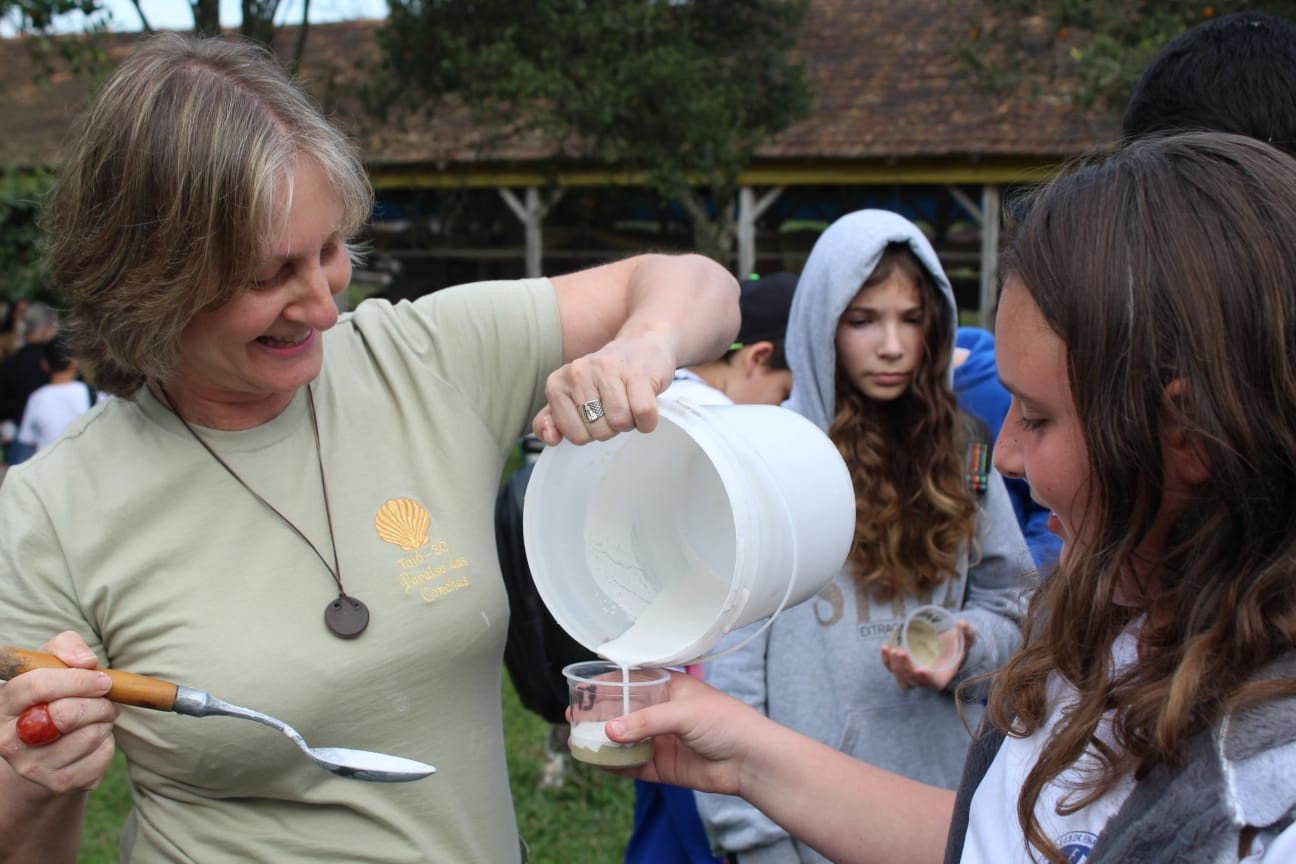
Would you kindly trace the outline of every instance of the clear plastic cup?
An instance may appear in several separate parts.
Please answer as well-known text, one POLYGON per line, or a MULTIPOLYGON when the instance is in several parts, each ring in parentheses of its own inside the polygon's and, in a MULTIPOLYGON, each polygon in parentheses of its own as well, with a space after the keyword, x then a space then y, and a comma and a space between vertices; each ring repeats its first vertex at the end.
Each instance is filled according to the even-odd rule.
POLYGON ((964 650, 964 641, 962 632, 958 626, 956 613, 944 607, 935 605, 925 605, 913 610, 889 635, 887 644, 905 649, 915 666, 933 671, 943 670, 961 661, 964 650))
POLYGON ((571 753, 574 758, 585 763, 607 767, 627 767, 644 764, 651 760, 653 752, 653 739, 649 738, 629 743, 614 742, 607 738, 604 727, 607 721, 663 701, 670 672, 660 668, 631 668, 600 660, 571 663, 562 670, 569 683, 571 715, 571 753))

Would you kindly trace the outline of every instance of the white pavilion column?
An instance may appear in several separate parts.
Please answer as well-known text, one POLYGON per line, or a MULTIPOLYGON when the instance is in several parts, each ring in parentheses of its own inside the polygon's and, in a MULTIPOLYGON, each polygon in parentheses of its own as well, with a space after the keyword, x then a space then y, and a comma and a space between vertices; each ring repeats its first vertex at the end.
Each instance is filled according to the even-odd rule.
POLYGON ((561 199, 565 191, 561 189, 553 190, 546 201, 542 201, 540 190, 535 187, 528 187, 525 192, 525 202, 521 201, 510 189, 499 189, 498 192, 514 214, 523 224, 525 232, 525 276, 530 277, 542 276, 543 256, 542 221, 551 208, 561 199))
POLYGON ((955 186, 948 187, 951 194, 977 221, 981 229, 979 300, 978 308, 980 326, 993 330, 995 314, 1000 227, 1001 193, 998 186, 986 183, 982 188, 981 202, 979 206, 955 186))
POLYGON ((764 212, 784 192, 784 187, 776 187, 768 191, 758 201, 752 188, 747 185, 739 189, 739 202, 737 218, 737 274, 740 279, 745 278, 754 270, 756 257, 755 238, 755 222, 764 212))

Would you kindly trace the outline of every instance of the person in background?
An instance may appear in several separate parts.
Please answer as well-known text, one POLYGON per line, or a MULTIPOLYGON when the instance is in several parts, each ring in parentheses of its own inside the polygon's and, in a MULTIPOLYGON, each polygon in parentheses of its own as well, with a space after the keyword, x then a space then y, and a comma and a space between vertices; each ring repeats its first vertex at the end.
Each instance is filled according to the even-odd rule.
POLYGON ((21 321, 30 301, 23 299, 15 299, 6 304, 5 313, 0 328, 0 363, 16 352, 23 343, 21 321))
MULTIPOLYGON (((30 302, 26 300, 12 300, 6 305, 3 323, 0 327, 0 373, 2 373, 4 362, 22 346, 22 332, 21 323, 23 314, 30 302)), ((17 420, 6 416, 3 407, 3 380, 0 376, 0 447, 7 451, 11 448, 17 429, 17 420)), ((7 465, 8 452, 0 460, 0 466, 7 465)))
POLYGON ((1149 135, 1195 130, 1227 132, 1257 138, 1296 156, 1296 23, 1260 11, 1245 11, 1206 20, 1169 41, 1144 70, 1125 109, 1122 121, 1123 138, 1128 143, 1149 135))
MULTIPOLYGON (((797 280, 795 273, 782 272, 742 281, 740 298, 741 324, 736 341, 720 359, 680 369, 662 398, 685 399, 697 405, 755 404, 780 405, 791 394, 792 378, 785 351, 787 325, 797 280)), ((636 781, 633 828, 625 853, 625 864, 720 864, 724 858, 715 855, 699 814, 693 791, 674 786, 636 781)), ((700 678, 705 674, 701 665, 692 665, 686 671, 700 678)))
POLYGON ((520 463, 502 482, 496 497, 494 514, 496 546, 509 606, 509 616, 503 660, 514 690, 522 706, 543 718, 549 725, 544 743, 545 763, 538 786, 542 789, 563 787, 572 761, 567 740, 571 730, 564 717, 569 701, 569 687, 562 670, 567 664, 595 658, 594 653, 581 645, 561 628, 549 612, 535 586, 527 556, 523 529, 524 497, 534 465, 544 449, 543 443, 533 435, 525 435, 518 444, 520 463))
POLYGON ((42 365, 50 376, 50 382, 34 391, 29 397, 17 435, 17 440, 34 453, 51 445, 73 421, 86 412, 98 401, 99 395, 88 383, 80 379, 78 363, 68 353, 62 339, 56 337, 46 342, 42 365))
POLYGON ((753 277, 742 282, 740 299, 741 323, 737 341, 721 357, 709 362, 677 369, 673 382, 664 395, 673 398, 686 398, 697 404, 782 404, 791 393, 792 380, 784 345, 788 317, 798 275, 787 272, 779 272, 762 277, 753 277))
POLYGON ((57 312, 46 303, 32 302, 27 305, 22 318, 22 346, 0 364, 0 421, 12 424, 6 455, 6 463, 16 464, 30 457, 31 449, 16 438, 17 425, 21 422, 28 398, 36 389, 50 382, 50 377, 43 365, 45 347, 59 332, 59 317, 57 312))
MULTIPOLYGON (((992 440, 998 437, 1011 400, 1010 394, 1000 383, 994 357, 994 335, 981 327, 958 327, 954 360, 953 387, 962 409, 982 420, 989 430, 992 440)), ((1043 569, 1055 564, 1062 541, 1046 527, 1050 512, 1032 499, 1029 485, 1022 478, 1004 477, 1004 483, 1012 500, 1013 509, 1037 567, 1043 569)))
POLYGON ((688 676, 672 676, 668 701, 608 723, 609 738, 623 743, 654 736, 654 761, 625 775, 742 795, 801 839, 840 864, 1069 864, 1235 864, 1285 864, 1296 859, 1296 466, 1296 369, 1290 347, 1296 343, 1296 248, 1289 235, 1296 218, 1296 161, 1265 142, 1229 134, 1194 132, 1140 140, 1062 173, 1027 199, 1007 250, 996 331, 999 372, 1014 399, 994 456, 1004 474, 1024 477, 1053 512, 1064 546, 1057 570, 1031 597, 1024 649, 999 671, 958 794, 880 770, 784 727, 688 676))
MULTIPOLYGON (((839 218, 817 239, 798 282, 787 329, 787 354, 794 385, 786 406, 808 418, 835 442, 852 476, 856 495, 856 532, 845 567, 811 600, 786 610, 752 639, 753 624, 726 637, 720 652, 745 639, 742 646, 706 664, 706 680, 788 727, 868 762, 947 789, 956 785, 985 687, 968 688, 961 703, 954 690, 969 678, 992 673, 1018 649, 1021 595, 1034 568, 1001 476, 988 467, 989 435, 972 435, 974 420, 960 412, 950 381, 957 318, 953 292, 931 245, 916 226, 896 213, 863 209, 839 218), (916 665, 905 650, 887 646, 887 638, 910 611, 933 603, 954 612, 965 637, 964 653, 938 671, 916 665)), ((741 799, 699 794, 699 811, 716 842, 740 862, 817 862, 825 859, 741 799)))
POLYGON ((491 512, 504 463, 527 424, 545 444, 584 443, 657 426, 657 398, 678 367, 722 353, 739 328, 737 279, 703 256, 638 255, 562 276, 448 287, 408 303, 369 300, 341 316, 335 299, 350 282, 354 239, 372 212, 372 187, 354 145, 326 120, 266 49, 241 40, 162 33, 143 39, 103 84, 79 121, 43 216, 54 283, 69 296, 68 345, 109 397, 44 456, 10 468, 0 489, 0 629, 6 643, 52 652, 72 668, 25 671, 0 686, 0 838, 10 859, 56 864, 75 860, 87 798, 121 748, 134 803, 119 844, 123 861, 442 861, 460 864, 515 864, 524 858, 507 781, 500 694, 507 602, 496 555, 491 512), (411 783, 370 783, 326 773, 282 736, 255 724, 115 706, 102 665, 185 684, 292 723, 309 743, 389 753, 436 765, 436 775, 411 783))

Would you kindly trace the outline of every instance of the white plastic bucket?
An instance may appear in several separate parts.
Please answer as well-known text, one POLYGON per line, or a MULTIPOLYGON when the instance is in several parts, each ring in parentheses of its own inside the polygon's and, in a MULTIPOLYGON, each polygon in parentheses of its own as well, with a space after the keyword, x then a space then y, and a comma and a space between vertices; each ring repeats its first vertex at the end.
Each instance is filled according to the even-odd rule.
POLYGON ((812 597, 843 566, 855 528, 854 492, 847 468, 832 442, 815 425, 790 410, 768 405, 698 405, 682 400, 660 400, 660 424, 652 434, 624 433, 609 441, 577 446, 564 442, 541 453, 529 481, 523 512, 524 541, 536 588, 557 623, 586 648, 625 666, 676 666, 699 660, 728 633, 812 597))

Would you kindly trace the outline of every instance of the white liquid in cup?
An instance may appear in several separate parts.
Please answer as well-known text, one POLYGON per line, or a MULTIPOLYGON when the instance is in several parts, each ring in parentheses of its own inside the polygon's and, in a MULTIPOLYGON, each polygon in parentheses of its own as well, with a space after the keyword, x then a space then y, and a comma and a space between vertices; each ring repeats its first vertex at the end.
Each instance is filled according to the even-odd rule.
POLYGON ((571 726, 571 751, 573 758, 586 763, 606 767, 629 767, 645 764, 653 758, 653 739, 649 738, 629 744, 611 741, 605 734, 606 721, 585 721, 571 726))
POLYGON ((955 613, 943 607, 925 604, 911 612, 901 627, 900 644, 908 653, 914 665, 931 670, 943 669, 960 662, 964 649, 962 633, 959 629, 955 613))

